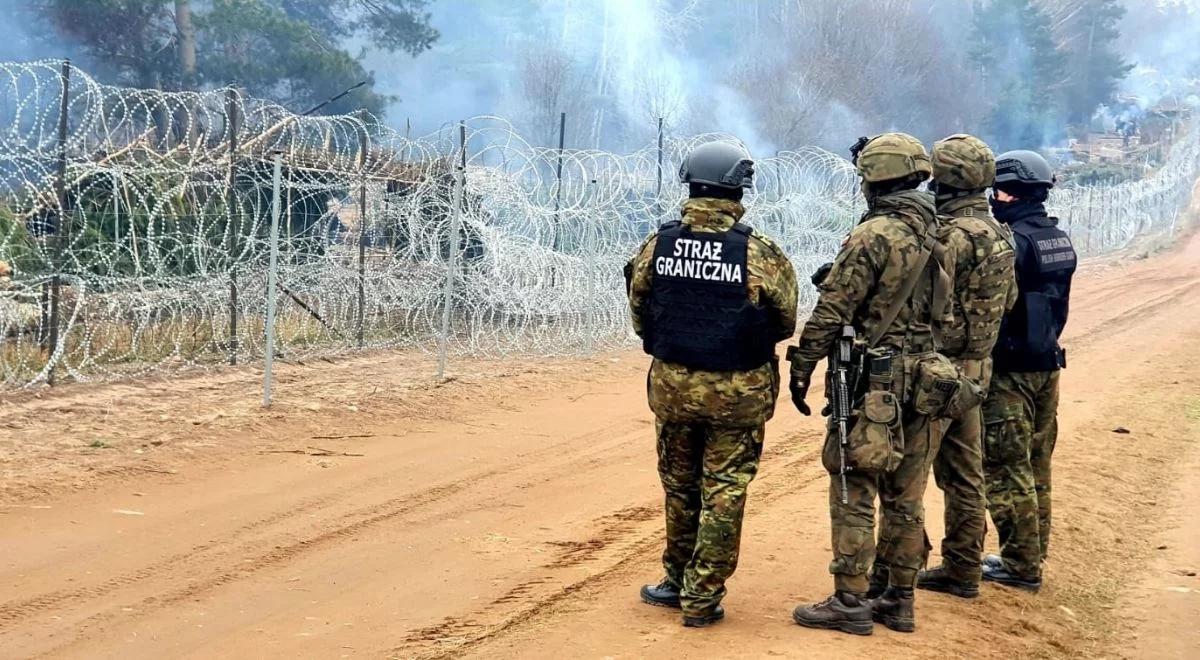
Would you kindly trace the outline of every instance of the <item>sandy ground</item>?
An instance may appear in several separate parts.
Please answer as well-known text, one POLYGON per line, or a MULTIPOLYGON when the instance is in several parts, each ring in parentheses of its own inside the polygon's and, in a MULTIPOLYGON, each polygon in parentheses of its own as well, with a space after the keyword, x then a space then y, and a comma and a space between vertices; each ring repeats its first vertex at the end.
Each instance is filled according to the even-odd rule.
MULTIPOLYGON (((676 612, 640 605, 636 588, 660 577, 661 503, 650 414, 644 402, 645 357, 632 352, 540 364, 460 362, 450 383, 434 384, 426 357, 378 355, 284 367, 275 408, 259 409, 258 374, 251 367, 177 379, 14 394, 0 402, 0 657, 158 658, 271 657, 861 657, 868 654, 947 658, 1081 657, 1142 658, 1200 657, 1200 443, 1200 238, 1194 237, 1156 258, 1091 265, 1080 274, 1073 301, 1055 468, 1055 531, 1042 594, 1035 596, 988 586, 976 601, 918 593, 918 632, 907 636, 880 629, 869 639, 799 628, 790 622, 791 607, 830 592, 826 475, 819 466, 820 420, 801 417, 784 402, 770 426, 759 478, 751 488, 741 567, 729 585, 726 622, 707 630, 682 629, 676 612)), ((941 495, 932 485, 927 498, 930 537, 941 537, 941 495)))

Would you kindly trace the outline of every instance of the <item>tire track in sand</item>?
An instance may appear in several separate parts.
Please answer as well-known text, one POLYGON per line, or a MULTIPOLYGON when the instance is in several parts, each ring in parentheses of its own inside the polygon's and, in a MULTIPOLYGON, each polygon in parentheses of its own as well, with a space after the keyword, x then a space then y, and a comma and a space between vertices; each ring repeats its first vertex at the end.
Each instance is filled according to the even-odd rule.
MULTIPOLYGON (((389 656, 430 660, 456 657, 471 649, 552 617, 571 606, 572 602, 600 590, 609 580, 624 579, 659 552, 663 541, 661 529, 644 530, 650 521, 662 516, 660 503, 626 507, 593 519, 590 526, 597 530, 585 540, 555 541, 550 544, 561 549, 558 556, 540 567, 542 572, 520 581, 503 595, 484 606, 462 615, 445 617, 438 623, 410 631, 399 644, 388 651, 389 656), (563 569, 576 569, 585 563, 602 563, 602 567, 580 579, 562 580, 563 569)), ((757 504, 765 507, 781 498, 824 481, 827 475, 819 466, 820 446, 801 449, 802 443, 814 440, 814 434, 806 431, 785 434, 764 449, 763 459, 789 457, 788 461, 753 483, 751 496, 757 504)))
MULTIPOLYGON (((47 611, 100 600, 120 590, 153 579, 165 579, 169 583, 187 581, 187 586, 168 589, 123 605, 141 612, 149 605, 161 606, 185 601, 211 590, 293 561, 301 555, 327 548, 376 526, 386 524, 444 501, 473 487, 480 487, 490 480, 524 470, 545 471, 546 463, 568 466, 595 462, 597 455, 610 451, 607 443, 589 441, 604 438, 611 444, 620 444, 624 435, 641 430, 642 423, 625 419, 537 449, 515 455, 516 460, 497 468, 475 472, 462 478, 356 510, 342 516, 339 523, 316 534, 297 541, 278 543, 268 538, 238 545, 235 539, 265 528, 308 516, 334 502, 368 490, 361 485, 323 494, 241 526, 229 533, 136 570, 87 587, 60 590, 0 605, 0 632, 47 611), (248 545, 253 547, 272 546, 247 562, 248 545), (188 572, 208 575, 200 580, 185 580, 188 572), (236 565, 233 569, 212 571, 205 566, 236 565), (564 453, 563 448, 583 447, 585 451, 564 453)), ((77 636, 89 627, 110 619, 120 613, 128 618, 128 612, 114 605, 85 618, 76 627, 77 636)), ((380 475, 364 481, 365 486, 390 479, 389 475, 380 475)), ((464 503, 462 510, 478 509, 473 502, 464 503)), ((279 530, 278 535, 288 534, 287 530, 279 530)), ((65 646, 74 640, 64 640, 65 646)))

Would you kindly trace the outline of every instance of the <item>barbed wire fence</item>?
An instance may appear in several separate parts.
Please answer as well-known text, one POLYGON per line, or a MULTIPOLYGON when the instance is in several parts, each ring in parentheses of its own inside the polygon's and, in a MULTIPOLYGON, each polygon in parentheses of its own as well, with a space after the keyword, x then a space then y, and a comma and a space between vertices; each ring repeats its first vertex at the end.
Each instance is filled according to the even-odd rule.
MULTIPOLYGON (((645 236, 665 220, 676 216, 685 191, 676 183, 675 168, 693 145, 722 135, 673 136, 660 131, 657 142, 630 154, 531 146, 499 117, 476 117, 417 139, 400 134, 370 115, 303 116, 229 88, 204 92, 165 92, 103 86, 65 62, 0 63, 0 260, 13 267, 12 280, 0 282, 0 390, 70 380, 104 380, 263 360, 275 155, 281 160, 275 355, 287 361, 372 349, 417 349, 446 356, 573 355, 626 344, 630 338, 621 268, 645 236)), ((857 179, 848 160, 818 148, 805 148, 760 159, 746 221, 777 240, 803 274, 830 258, 863 209, 857 179)), ((1172 227, 1200 167, 1200 141, 1192 130, 1151 177, 1119 185, 1061 188, 1052 200, 1086 255, 1119 249, 1141 233, 1172 227)), ((816 291, 804 286, 800 306, 811 307, 816 291)))

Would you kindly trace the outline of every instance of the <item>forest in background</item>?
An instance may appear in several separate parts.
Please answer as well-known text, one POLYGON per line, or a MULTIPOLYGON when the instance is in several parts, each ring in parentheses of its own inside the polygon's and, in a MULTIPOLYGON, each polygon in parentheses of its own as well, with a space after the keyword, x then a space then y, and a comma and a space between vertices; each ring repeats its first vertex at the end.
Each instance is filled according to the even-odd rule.
POLYGON ((760 154, 809 144, 841 151, 859 134, 903 129, 929 141, 959 130, 979 133, 1000 149, 1050 145, 1125 115, 1137 115, 1170 95, 1185 101, 1199 92, 1200 55, 1187 41, 1200 32, 1200 8, 1194 0, 787 0, 728 3, 705 0, 88 0, 7 0, 16 18, 0 29, 0 60, 71 57, 105 83, 172 90, 216 87, 232 82, 301 113, 362 80, 365 87, 321 109, 328 114, 365 109, 385 117, 393 127, 423 134, 462 117, 490 114, 508 117, 533 144, 557 144, 559 113, 567 113, 567 146, 625 151, 645 144, 656 136, 658 117, 677 135, 721 131, 737 134, 760 154))

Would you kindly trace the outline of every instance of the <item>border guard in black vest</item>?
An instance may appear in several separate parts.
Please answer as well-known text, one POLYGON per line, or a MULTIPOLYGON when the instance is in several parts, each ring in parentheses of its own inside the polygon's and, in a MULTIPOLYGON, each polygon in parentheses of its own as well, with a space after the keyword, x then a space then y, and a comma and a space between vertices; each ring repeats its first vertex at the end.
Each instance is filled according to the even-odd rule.
POLYGON ((1069 292, 1078 257, 1067 234, 1057 227, 1057 219, 1049 216, 1044 204, 1055 181, 1047 160, 1033 151, 1006 152, 998 157, 992 209, 995 218, 1009 225, 1015 237, 1018 297, 1014 308, 1004 317, 993 353, 993 379, 984 407, 984 464, 989 508, 999 536, 1001 555, 988 555, 983 564, 983 580, 1036 592, 1041 586, 1041 565, 1046 556, 1050 531, 1050 463, 1057 436, 1056 419, 1060 370, 1066 366, 1065 353, 1058 342, 1067 320, 1069 292))
POLYGON ((625 269, 633 327, 653 359, 648 376, 648 401, 657 419, 658 470, 666 496, 666 548, 663 554, 664 577, 659 584, 642 587, 641 598, 651 605, 682 608, 684 626, 703 627, 723 619, 724 584, 736 568, 747 487, 755 475, 763 444, 765 423, 773 414, 780 385, 775 345, 795 332, 798 288, 793 267, 777 245, 739 220, 745 211, 741 201, 744 190, 752 186, 753 163, 745 149, 730 142, 710 142, 693 149, 681 167, 680 178, 690 189, 679 220, 666 223, 645 243, 625 269))

